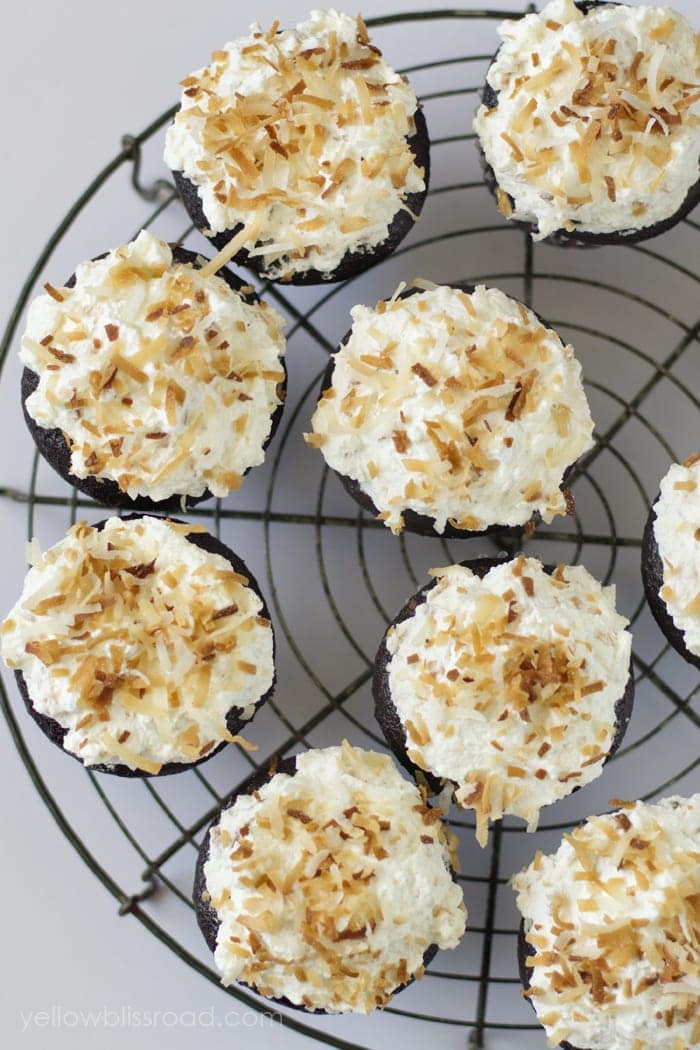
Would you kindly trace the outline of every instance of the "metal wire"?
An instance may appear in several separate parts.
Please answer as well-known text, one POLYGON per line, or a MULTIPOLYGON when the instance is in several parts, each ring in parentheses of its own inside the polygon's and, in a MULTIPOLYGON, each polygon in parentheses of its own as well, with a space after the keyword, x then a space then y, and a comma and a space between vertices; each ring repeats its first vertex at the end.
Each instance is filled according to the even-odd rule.
MULTIPOLYGON (((261 758, 242 751, 242 760, 255 769, 264 768, 272 756, 312 745, 314 732, 339 719, 379 747, 384 744, 374 726, 351 708, 369 682, 374 653, 358 638, 335 589, 325 545, 329 535, 345 529, 350 543, 353 531, 358 570, 373 611, 386 623, 395 612, 380 595, 377 574, 369 565, 368 540, 384 527, 350 505, 345 513, 326 512, 329 472, 322 470, 314 506, 290 513, 273 508, 289 441, 298 439, 303 421, 334 343, 325 335, 320 317, 342 290, 340 286, 319 290, 310 308, 297 304, 295 290, 262 283, 259 291, 282 307, 291 320, 288 338, 302 332, 318 355, 318 368, 293 405, 288 403, 280 433, 274 445, 265 502, 258 510, 215 503, 195 508, 190 516, 206 519, 217 536, 224 523, 259 523, 262 527, 267 575, 267 594, 289 655, 321 699, 320 707, 300 719, 280 701, 269 702, 281 735, 261 758), (342 688, 331 688, 315 666, 316 653, 307 653, 299 642, 278 589, 274 559, 273 529, 312 529, 317 569, 324 599, 341 636, 358 663, 358 671, 342 688)), ((606 530, 587 531, 578 512, 569 526, 541 528, 523 543, 547 544, 554 552, 567 545, 571 563, 580 561, 585 546, 609 550, 604 582, 614 580, 620 552, 639 550, 644 517, 649 506, 648 492, 619 440, 625 425, 634 420, 671 460, 678 458, 673 446, 643 410, 660 384, 665 381, 696 410, 700 401, 684 381, 680 367, 688 348, 699 340, 700 320, 690 325, 650 295, 567 273, 568 252, 561 252, 561 271, 539 269, 536 249, 529 237, 500 221, 410 240, 393 255, 394 259, 456 239, 492 235, 509 239, 511 260, 520 253, 522 263, 506 271, 469 274, 471 282, 522 282, 523 298, 529 305, 539 284, 574 284, 618 297, 622 307, 642 309, 667 323, 677 334, 671 350, 660 363, 641 348, 595 325, 551 317, 553 326, 607 345, 609 351, 644 366, 650 373, 631 397, 622 397, 609 383, 588 378, 587 386, 614 407, 614 415, 576 471, 576 494, 585 484, 601 507, 606 530), (640 501, 639 531, 632 536, 618 533, 614 504, 593 472, 599 458, 610 455, 625 472, 640 501)), ((120 915, 132 915, 192 968, 218 986, 218 977, 213 968, 191 953, 157 917, 164 893, 170 894, 191 910, 191 901, 170 873, 169 864, 185 855, 192 866, 202 833, 225 796, 215 787, 207 767, 182 775, 200 788, 207 802, 195 819, 181 817, 160 781, 128 785, 141 802, 155 808, 172 829, 168 842, 157 849, 142 842, 131 818, 110 795, 104 779, 89 772, 86 777, 123 839, 143 866, 142 886, 129 893, 100 862, 67 817, 35 761, 5 689, 0 683, 0 702, 13 739, 35 787, 69 842, 118 902, 120 915)), ((438 1025, 460 1025, 470 1050, 482 1050, 489 1031, 537 1031, 537 1023, 513 1023, 496 1018, 492 1010, 494 995, 517 996, 517 977, 493 973, 493 951, 496 937, 515 940, 515 926, 497 924, 499 891, 508 881, 503 869, 503 848, 524 829, 506 821, 495 825, 484 873, 468 872, 458 877, 465 888, 487 891, 482 915, 472 912, 467 934, 483 939, 476 973, 429 969, 428 979, 476 986, 473 1015, 450 1018, 402 1008, 402 999, 384 1012, 438 1025)), ((22 287, 0 345, 0 369, 5 362, 25 306, 49 259, 72 225, 118 169, 130 165, 132 186, 140 198, 156 205, 139 227, 150 226, 177 200, 173 185, 162 178, 147 186, 141 180, 141 148, 173 118, 171 108, 139 134, 123 136, 121 151, 98 173, 53 232, 22 287)), ((616 763, 671 728, 680 736, 700 727, 700 715, 694 706, 700 685, 683 695, 670 684, 661 668, 670 650, 666 644, 652 658, 634 651, 637 687, 644 681, 671 705, 652 726, 616 754, 616 763)), ((34 535, 37 515, 49 507, 65 507, 70 521, 96 505, 73 490, 59 497, 37 491, 38 457, 35 453, 27 490, 0 485, 1 498, 27 505, 27 537, 34 535)), ((368 22, 375 27, 431 20, 499 19, 515 15, 512 11, 447 9, 385 16, 368 22)), ((697 284, 700 277, 686 266, 651 247, 636 245, 623 249, 629 264, 643 259, 697 284)), ((297 1014, 276 1013, 279 1023, 328 1045, 363 1050, 297 1014)), ((415 65, 403 71, 410 73, 454 67, 458 71, 489 60, 487 55, 463 55, 415 65)), ((403 535, 397 545, 410 588, 420 586, 423 573, 413 563, 416 546, 403 535)), ((423 94, 427 106, 457 95, 475 95, 478 83, 423 94)), ((463 181, 432 188, 431 197, 480 190, 481 181, 463 181)), ((697 758, 643 797, 656 797, 700 765, 697 758)), ((225 991, 251 1009, 268 1009, 265 1003, 237 986, 225 991)), ((456 562, 468 555, 464 543, 441 542, 442 557, 456 562)), ((445 146, 471 140, 472 134, 455 134, 432 139, 433 158, 445 146)), ((460 816, 450 822, 465 844, 473 837, 474 821, 460 816)), ((568 821, 543 822, 541 832, 561 831, 573 825, 568 821)), ((689 233, 700 234, 700 223, 688 217, 683 224, 689 233)), ((641 598, 630 618, 635 624, 645 608, 641 598)), ((193 232, 188 224, 179 237, 185 241, 193 232)))

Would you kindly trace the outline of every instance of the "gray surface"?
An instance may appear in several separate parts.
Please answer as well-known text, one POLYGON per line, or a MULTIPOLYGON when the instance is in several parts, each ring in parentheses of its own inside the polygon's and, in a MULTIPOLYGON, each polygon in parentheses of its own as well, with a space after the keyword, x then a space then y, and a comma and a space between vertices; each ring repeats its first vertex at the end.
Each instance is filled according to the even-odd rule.
MULTIPOLYGON (((135 1049, 192 1046, 292 1047, 310 1043, 251 1015, 170 953, 134 919, 117 917, 115 903, 69 846, 35 793, 10 739, 3 733, 0 781, 4 804, 4 860, 0 873, 5 951, 0 996, 0 1026, 13 1044, 33 1049, 131 1046, 135 1049), (153 1026, 142 1014, 161 1011, 153 1026), (69 1013, 93 1011, 92 1020, 69 1013)), ((206 59, 210 50, 246 29, 248 14, 218 0, 196 6, 179 0, 96 4, 75 0, 69 5, 15 5, 1 43, 5 92, 3 155, 6 247, 2 255, 3 318, 47 235, 89 179, 116 150, 122 132, 138 130, 175 100, 179 78, 206 59)), ((331 623, 317 576, 314 529, 295 525, 271 531, 271 568, 296 639, 329 691, 338 691, 362 671, 365 662, 331 623)), ((405 277, 460 278, 520 268, 521 240, 489 234, 480 240, 455 238, 439 250, 422 250, 363 278, 318 313, 318 324, 332 341, 343 333, 352 301, 373 302, 405 277)), ((37 764, 99 859, 127 889, 137 891, 142 864, 114 827, 80 768, 49 745, 23 715, 22 724, 37 764)), ((631 306, 605 291, 542 280, 536 285, 534 306, 547 318, 598 326, 662 361, 678 337, 678 330, 645 307, 631 306)), ((697 318, 697 287, 648 255, 615 249, 591 253, 537 249, 536 264, 543 270, 572 272, 639 291, 691 325, 697 318)), ((618 762, 602 780, 556 808, 544 821, 576 819, 605 806, 610 795, 635 796, 650 791, 697 756, 697 732, 678 715, 651 744, 618 762)), ((121 173, 58 249, 45 275, 58 282, 84 259, 131 236, 145 212, 121 173)), ((324 530, 323 549, 330 587, 353 634, 368 654, 375 649, 384 624, 357 570, 355 530, 324 530)), ((495 48, 493 24, 431 22, 429 35, 416 28, 376 34, 396 65, 495 48)), ((409 1049, 432 1039, 445 1050, 465 1047, 465 1029, 386 1016, 320 1022, 320 1026, 375 1048, 397 1038, 409 1049)), ((319 458, 299 444, 311 406, 307 403, 281 461, 285 471, 274 491, 273 510, 313 513, 321 475, 319 458)), ((19 413, 17 362, 12 357, 2 374, 0 440, 4 449, 1 482, 26 488, 32 449, 19 413)), ((650 367, 599 339, 582 335, 574 340, 589 379, 605 381, 625 400, 645 382, 650 367)), ((371 532, 366 559, 382 605, 392 615, 414 588, 392 536, 371 532)), ((647 413, 679 456, 697 448, 697 410, 666 381, 647 403, 647 413)), ((485 191, 433 197, 415 238, 497 220, 485 191)), ((458 1017, 471 1014, 476 985, 431 979, 397 999, 397 1007, 458 1017)), ((611 455, 600 460, 595 477, 613 502, 618 530, 622 535, 641 536, 642 501, 629 476, 611 455)), ((4 614, 21 587, 26 516, 22 506, 0 503, 4 614)), ((158 819, 140 784, 109 785, 110 795, 149 845, 168 844, 174 831, 158 819)), ((637 468, 651 497, 669 453, 634 420, 621 431, 619 447, 637 468)), ((283 644, 278 698, 296 720, 320 701, 288 645, 283 644)), ((152 902, 153 914, 206 963, 208 957, 189 912, 162 893, 152 902)), ((442 146, 435 159, 435 186, 478 177, 473 148, 442 146)), ((638 738, 674 710, 658 692, 645 684, 639 694, 629 739, 638 738)), ((290 344, 293 399, 322 363, 321 350, 299 334, 290 344)), ((260 525, 227 527, 222 535, 246 557, 264 585, 266 574, 260 525)), ((615 576, 621 609, 630 614, 641 596, 636 550, 622 551, 615 576)), ((470 120, 470 97, 427 109, 432 136, 452 135, 470 120)), ((699 234, 684 229, 649 246, 697 270, 699 234)), ((162 792, 184 819, 195 819, 206 805, 188 778, 162 792)), ((406 547, 417 579, 447 556, 437 543, 409 538, 406 547)), ((585 529, 606 534, 610 529, 599 496, 584 483, 578 497, 585 529)), ((494 1017, 532 1022, 529 1010, 513 987, 492 992, 494 1017)), ((261 507, 269 480, 269 465, 254 474, 231 506, 261 507)), ((44 546, 58 539, 67 524, 65 509, 39 512, 36 532, 44 546)), ((480 944, 473 934, 462 951, 439 956, 440 969, 478 968, 480 944)), ((518 834, 508 836, 504 873, 531 859, 536 841, 518 834)), ((683 694, 698 678, 673 655, 664 658, 660 671, 683 694)), ((660 635, 645 612, 636 631, 637 649, 649 660, 660 650, 660 635)), ((315 745, 336 742, 343 733, 362 744, 362 735, 338 717, 313 735, 315 745)), ((261 717, 249 735, 266 753, 281 735, 272 717, 261 717)), ((510 940, 494 938, 494 974, 516 973, 510 940)), ((489 1038, 489 1050, 545 1047, 538 1035, 489 1038)), ((601 428, 620 410, 610 397, 591 390, 592 408, 601 428)), ((169 874, 185 891, 189 885, 194 851, 181 851, 169 874)), ((330 482, 323 507, 332 514, 355 514, 346 496, 330 482)), ((223 790, 243 768, 232 755, 217 762, 214 778, 223 790)), ((414 80, 421 93, 459 84, 459 71, 414 80)), ((697 391, 697 344, 683 358, 677 372, 697 391)), ((582 557, 592 572, 605 573, 607 548, 590 546, 582 557)), ((513 924, 512 894, 500 891, 496 925, 513 924)), ((466 870, 483 870, 487 858, 471 844, 462 851, 466 870)), ((472 924, 483 920, 484 894, 471 889, 468 898, 472 924)), ((280 13, 280 4, 260 0, 253 9, 264 24, 280 13)), ((350 703, 350 710, 369 725, 366 688, 350 703)), ((165 236, 185 227, 175 211, 154 228, 165 236)), ((62 484, 41 468, 39 490, 60 493, 62 484)), ((157 148, 146 157, 146 177, 162 174, 157 148)), ((365 16, 398 9, 394 3, 367 2, 365 16)), ((305 15, 305 4, 286 4, 285 21, 305 15)), ((542 547, 550 557, 571 558, 573 547, 542 547)), ((553 849, 560 833, 539 834, 537 847, 553 849)), ((694 0, 677 0, 676 8, 697 17, 694 0)), ((698 789, 697 772, 678 786, 687 793, 698 789)), ((299 305, 311 302, 316 293, 301 291, 292 296, 299 305)), ((462 83, 477 83, 482 67, 471 68, 462 83)), ((504 290, 522 294, 520 282, 500 281, 504 290)), ((452 557, 466 556, 468 547, 452 544, 452 557)), ((499 8, 520 9, 521 4, 500 0, 499 8)))

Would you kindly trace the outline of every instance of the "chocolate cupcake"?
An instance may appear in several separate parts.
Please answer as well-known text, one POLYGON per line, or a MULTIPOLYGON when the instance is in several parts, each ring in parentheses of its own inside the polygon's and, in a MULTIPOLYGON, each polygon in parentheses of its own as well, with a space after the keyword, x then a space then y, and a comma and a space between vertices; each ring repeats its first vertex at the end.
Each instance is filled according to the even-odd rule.
POLYGON ((125 519, 111 518, 94 526, 80 522, 42 556, 34 540, 29 549, 31 565, 21 597, 2 625, 2 657, 14 672, 27 709, 47 736, 88 768, 122 776, 155 776, 183 771, 211 757, 228 742, 246 743, 236 735, 274 690, 274 635, 263 597, 243 562, 204 528, 151 516, 133 515, 125 519))
POLYGON ((396 534, 405 529, 431 535, 462 536, 509 527, 519 529, 534 519, 548 522, 571 507, 571 499, 563 490, 565 474, 578 457, 592 446, 593 423, 581 381, 581 368, 572 351, 525 306, 494 288, 420 284, 372 308, 357 306, 352 309, 353 327, 330 360, 307 442, 318 449, 352 496, 396 534))
POLYGON ((680 464, 673 464, 661 482, 660 494, 649 515, 642 544, 642 573, 646 596, 652 613, 669 643, 691 664, 700 668, 700 454, 694 454, 680 464))
POLYGON ((22 395, 25 417, 40 452, 63 478, 103 505, 143 510, 176 510, 212 495, 222 497, 239 487, 247 470, 261 462, 281 415, 286 386, 282 316, 254 296, 252 289, 226 270, 207 277, 198 257, 142 231, 134 241, 80 267, 64 288, 45 284, 46 293, 33 300, 19 356, 24 365, 22 395))
POLYGON ((584 1048, 611 1050, 683 1050, 700 1044, 700 941, 698 919, 700 892, 700 794, 687 798, 673 796, 654 804, 624 803, 618 812, 592 817, 567 836, 553 855, 537 853, 532 864, 512 879, 523 918, 518 951, 522 982, 548 1037, 548 1045, 573 1050, 584 1048))
POLYGON ((510 814, 528 821, 528 832, 537 828, 540 810, 600 776, 604 764, 620 746, 632 709, 631 640, 626 619, 615 611, 614 587, 604 588, 581 566, 545 568, 535 559, 520 556, 510 561, 483 559, 431 570, 435 580, 413 597, 388 628, 376 658, 373 685, 376 718, 398 759, 433 791, 452 787, 456 804, 475 811, 477 840, 483 846, 487 843, 489 822, 510 814))
POLYGON ((410 85, 383 61, 381 52, 371 43, 362 19, 331 11, 315 11, 295 29, 279 31, 277 21, 266 34, 253 25, 250 35, 212 53, 212 64, 184 78, 180 109, 166 135, 165 162, 172 170, 178 190, 195 226, 220 249, 220 263, 232 258, 271 280, 305 284, 344 280, 363 271, 392 252, 414 224, 426 197, 429 174, 429 144, 425 120, 410 85))
POLYGON ((694 30, 682 16, 670 8, 552 0, 542 11, 504 22, 499 29, 503 42, 489 70, 481 104, 474 122, 488 183, 504 216, 528 226, 534 239, 564 244, 628 244, 656 236, 678 223, 700 200, 700 66, 694 30))
POLYGON ((273 775, 256 777, 225 804, 203 840, 194 884, 194 902, 199 925, 212 952, 224 985, 241 982, 270 1000, 317 1013, 368 1013, 387 1004, 395 993, 419 976, 438 948, 455 948, 465 929, 466 911, 452 868, 453 842, 437 811, 426 806, 416 787, 401 777, 388 756, 351 747, 346 741, 342 746, 304 752, 280 764, 273 775))

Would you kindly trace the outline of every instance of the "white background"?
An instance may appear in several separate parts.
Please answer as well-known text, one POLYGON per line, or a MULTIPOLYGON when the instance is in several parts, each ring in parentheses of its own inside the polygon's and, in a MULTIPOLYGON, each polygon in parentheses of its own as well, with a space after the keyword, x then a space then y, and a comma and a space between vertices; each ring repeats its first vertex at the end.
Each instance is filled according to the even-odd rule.
MULTIPOLYGON (((0 320, 5 320, 21 283, 54 225, 93 175, 117 150, 122 132, 137 131, 177 99, 180 78, 206 61, 211 50, 243 32, 254 15, 264 24, 279 16, 288 24, 308 12, 304 3, 259 0, 252 6, 218 0, 101 0, 76 0, 63 4, 40 2, 16 4, 5 14, 0 50, 2 57, 2 131, 0 145, 3 195, 0 320)), ((309 1045, 309 1040, 274 1027, 239 1027, 192 1032, 188 1019, 180 1028, 113 1030, 57 1027, 55 1011, 45 1028, 35 1024, 37 1011, 110 1008, 149 1011, 216 1010, 218 1020, 237 1004, 182 963, 132 918, 118 918, 116 905, 65 840, 33 788, 12 743, 0 730, 0 792, 3 802, 2 862, 0 870, 3 945, 0 984, 0 1027, 10 1045, 31 1049, 129 1046, 134 1050, 167 1044, 172 1050, 196 1044, 214 1048, 237 1045, 253 1048, 309 1045), (35 1019, 22 1029, 32 1011, 35 1019)), ((17 411, 16 365, 7 368, 2 385, 2 480, 26 485, 29 444, 17 411)), ((15 598, 24 569, 18 543, 25 526, 25 511, 0 502, 1 550, 6 550, 0 606, 3 614, 15 598)), ((466 34, 463 42, 445 41, 448 53, 495 49, 493 24, 451 23, 450 32, 466 34)), ((112 215, 104 229, 82 229, 85 248, 73 261, 118 242, 119 215, 112 215)), ((367 17, 400 9, 427 9, 432 5, 404 0, 367 0, 362 13, 367 17)), ((464 1046, 464 1031, 431 1031, 418 1022, 412 1032, 441 1046, 464 1046)), ((35 753, 59 778, 72 762, 46 746, 35 753)), ((396 66, 420 60, 420 39, 413 38, 413 53, 386 55, 396 66)), ((691 18, 697 14, 697 0, 676 0, 675 6, 691 18)), ((50 271, 57 284, 72 267, 64 259, 50 271)), ((522 10, 522 4, 500 0, 500 9, 522 10)))

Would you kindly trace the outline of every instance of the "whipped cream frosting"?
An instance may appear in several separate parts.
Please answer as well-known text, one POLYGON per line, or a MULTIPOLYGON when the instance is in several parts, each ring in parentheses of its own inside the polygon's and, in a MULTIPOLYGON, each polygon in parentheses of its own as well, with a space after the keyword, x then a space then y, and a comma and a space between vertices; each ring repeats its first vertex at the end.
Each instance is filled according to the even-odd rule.
POLYGON ((537 827, 540 809, 599 776, 616 732, 615 705, 625 691, 630 669, 631 640, 626 619, 615 611, 615 587, 603 587, 582 567, 559 566, 550 576, 536 559, 520 557, 492 568, 483 579, 461 564, 430 571, 437 581, 410 617, 391 627, 385 639, 390 658, 387 668, 389 693, 405 731, 408 756, 417 766, 456 784, 455 799, 462 807, 475 809, 479 844, 486 845, 489 822, 509 813, 527 820, 530 831, 537 827))
POLYGON ((252 795, 239 795, 209 833, 209 855, 204 868, 207 898, 220 919, 215 960, 225 986, 239 979, 267 997, 287 997, 291 1002, 331 1013, 354 1012, 367 1013, 386 1004, 399 986, 423 974, 423 956, 428 947, 455 948, 464 932, 466 917, 461 888, 451 877, 451 836, 440 820, 439 811, 426 807, 416 786, 402 777, 388 756, 351 747, 346 741, 342 746, 309 751, 296 756, 296 774, 278 773, 252 795))
POLYGON ((335 355, 331 387, 324 392, 312 419, 313 434, 305 436, 308 443, 319 448, 329 467, 356 481, 373 502, 385 524, 396 534, 404 527, 403 512, 408 509, 434 519, 434 529, 441 534, 447 524, 472 532, 494 525, 524 525, 538 512, 546 522, 567 511, 566 498, 560 487, 566 469, 592 445, 593 424, 582 384, 581 368, 572 351, 525 306, 496 289, 479 286, 471 294, 448 286, 435 286, 370 307, 354 306, 351 336, 335 355))
POLYGON ((659 498, 654 506, 655 519, 653 529, 663 567, 663 585, 660 594, 676 627, 683 632, 685 645, 692 654, 700 657, 700 455, 694 455, 682 464, 673 464, 661 482, 659 498))
POLYGON ((32 563, 21 596, 2 625, 1 654, 8 667, 22 672, 34 709, 67 729, 62 745, 89 766, 123 764, 155 775, 166 762, 194 762, 225 740, 238 740, 227 730, 226 717, 234 707, 244 722, 250 719, 260 698, 270 689, 274 679, 272 626, 261 614, 262 599, 221 555, 209 553, 188 540, 186 535, 207 530, 151 517, 124 520, 109 518, 101 530, 80 522, 43 555, 33 546, 32 563))
POLYGON ((700 1045, 700 930, 697 905, 700 898, 700 794, 689 798, 669 797, 655 804, 627 803, 618 812, 591 818, 565 838, 554 855, 537 854, 532 864, 512 879, 524 920, 526 939, 536 954, 528 960, 531 974, 530 997, 553 1047, 566 1040, 576 1047, 598 1050, 683 1050, 700 1045))
POLYGON ((506 217, 537 224, 532 236, 537 240, 561 229, 603 234, 648 227, 674 215, 700 177, 700 51, 692 26, 672 8, 607 4, 582 13, 571 0, 552 0, 541 12, 503 22, 498 29, 503 42, 486 78, 498 95, 497 107, 480 106, 473 125, 499 188, 499 206, 506 217))
POLYGON ((174 263, 170 246, 145 230, 134 241, 109 253, 105 258, 78 265, 74 288, 46 286, 47 292, 31 303, 19 359, 40 378, 38 387, 26 401, 27 412, 41 428, 62 430, 71 447, 71 471, 76 477, 115 481, 128 497, 148 496, 157 502, 175 495, 199 497, 207 490, 220 498, 240 486, 244 472, 264 461, 264 450, 285 377, 283 362, 285 346, 282 317, 265 303, 249 304, 219 277, 203 277, 193 265, 174 263))
POLYGON ((416 96, 408 83, 385 63, 380 52, 370 41, 362 20, 331 10, 314 12, 294 29, 277 32, 277 23, 266 33, 253 24, 250 35, 212 53, 212 64, 185 77, 180 108, 166 135, 165 161, 172 170, 182 171, 197 188, 211 232, 219 233, 245 225, 247 231, 239 246, 261 259, 264 273, 277 280, 312 268, 330 276, 347 252, 370 250, 386 239, 392 218, 402 209, 407 195, 425 190, 424 169, 418 166, 406 140, 415 133, 416 96))

